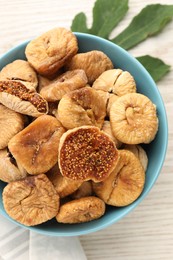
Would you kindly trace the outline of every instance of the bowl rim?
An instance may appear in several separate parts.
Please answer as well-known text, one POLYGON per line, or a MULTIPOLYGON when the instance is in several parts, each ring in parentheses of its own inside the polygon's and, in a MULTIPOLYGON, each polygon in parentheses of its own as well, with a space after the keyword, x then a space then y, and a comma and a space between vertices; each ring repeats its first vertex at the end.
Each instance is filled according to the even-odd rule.
MULTIPOLYGON (((162 147, 162 159, 158 164, 157 171, 154 176, 148 187, 144 190, 139 198, 131 204, 130 204, 125 212, 121 212, 116 218, 112 218, 109 222, 102 223, 95 227, 87 228, 87 230, 74 231, 62 232, 61 231, 57 233, 50 231, 45 230, 41 230, 38 226, 33 226, 29 227, 19 223, 11 218, 0 208, 0 214, 11 221, 12 222, 24 228, 44 235, 55 236, 68 236, 66 237, 83 235, 87 234, 101 230, 117 222, 125 216, 134 210, 138 204, 140 204, 143 200, 148 194, 152 188, 157 179, 160 174, 163 164, 165 160, 168 144, 168 121, 165 107, 164 102, 159 90, 150 74, 140 62, 127 51, 121 47, 114 43, 101 37, 85 33, 74 32, 77 38, 80 37, 84 39, 88 40, 88 37, 94 40, 101 41, 104 45, 104 43, 111 47, 111 48, 115 48, 121 53, 129 57, 132 62, 133 63, 140 68, 151 83, 152 86, 157 90, 158 96, 161 102, 162 108, 162 113, 164 117, 164 127, 165 132, 164 139, 165 137, 164 147, 162 147)), ((20 50, 20 48, 25 46, 30 40, 26 40, 11 48, 6 52, 0 56, 0 60, 11 54, 14 51, 20 50)))

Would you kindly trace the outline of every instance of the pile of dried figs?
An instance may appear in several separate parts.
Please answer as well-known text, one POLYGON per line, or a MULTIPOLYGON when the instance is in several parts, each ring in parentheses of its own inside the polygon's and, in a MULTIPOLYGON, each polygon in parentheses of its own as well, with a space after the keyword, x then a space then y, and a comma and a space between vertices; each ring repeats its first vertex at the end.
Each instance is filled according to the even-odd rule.
POLYGON ((78 53, 78 43, 74 33, 64 28, 55 28, 32 40, 26 47, 25 53, 27 60, 16 60, 4 67, 0 72, 0 180, 7 183, 3 191, 3 206, 11 218, 27 226, 38 225, 55 217, 59 223, 78 223, 90 221, 99 218, 105 213, 106 205, 120 207, 128 205, 137 199, 143 190, 148 160, 146 153, 140 144, 149 143, 154 139, 158 129, 158 120, 155 106, 147 96, 137 93, 135 80, 129 72, 119 69, 115 69, 110 58, 100 51, 95 50, 84 53, 78 53))

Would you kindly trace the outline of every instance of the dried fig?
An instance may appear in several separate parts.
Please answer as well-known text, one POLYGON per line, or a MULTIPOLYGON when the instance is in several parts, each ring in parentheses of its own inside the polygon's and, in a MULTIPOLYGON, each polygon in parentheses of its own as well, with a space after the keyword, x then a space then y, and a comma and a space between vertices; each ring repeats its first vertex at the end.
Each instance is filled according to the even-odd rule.
POLYGON ((24 128, 24 116, 0 104, 0 149, 7 147, 8 143, 13 136, 19 132, 24 128))
POLYGON ((53 184, 58 194, 59 194, 60 198, 63 198, 71 194, 77 190, 81 185, 84 182, 80 181, 72 180, 61 175, 58 165, 56 164, 47 174, 47 176, 49 179, 53 184))
POLYGON ((22 224, 28 226, 32 226, 40 224, 49 220, 56 216, 58 212, 59 208, 59 196, 56 191, 52 184, 44 174, 41 174, 36 176, 29 176, 22 180, 9 183, 3 190, 3 201, 4 207, 8 215, 15 220, 22 224))
POLYGON ((50 169, 57 163, 58 159, 58 153, 59 141, 61 136, 65 131, 61 124, 57 119, 49 115, 45 115, 40 117, 35 120, 23 130, 13 137, 10 141, 8 147, 13 156, 23 167, 29 174, 33 174, 45 173, 50 169))
POLYGON ((66 203, 61 206, 59 211, 56 217, 57 221, 61 223, 67 223, 71 224, 78 223, 87 222, 96 219, 100 218, 105 212, 105 204, 102 200, 98 198, 93 196, 88 196, 90 197, 86 197, 74 200, 66 203))
POLYGON ((129 72, 121 70, 122 69, 111 69, 113 70, 108 70, 102 73, 95 81, 93 85, 93 88, 106 91, 110 93, 113 93, 119 96, 120 96, 124 95, 128 93, 132 93, 136 92, 136 85, 135 81, 133 77, 129 72))
POLYGON ((146 172, 148 164, 148 158, 146 153, 144 149, 139 145, 131 145, 125 144, 124 149, 131 151, 140 161, 143 167, 145 172, 146 172))
POLYGON ((96 90, 95 90, 90 87, 86 87, 81 89, 73 91, 63 96, 59 103, 58 108, 58 117, 61 122, 65 128, 70 129, 76 127, 78 127, 84 125, 94 125, 101 128, 103 124, 105 116, 106 116, 106 103, 104 99, 98 94, 96 90))
POLYGON ((31 41, 27 46, 25 52, 28 61, 35 70, 40 74, 47 77, 54 75, 60 68, 64 66, 66 62, 70 59, 77 53, 78 49, 77 39, 76 38, 74 34, 70 31, 64 28, 56 28, 46 32, 37 38, 31 41))
POLYGON ((117 148, 120 148, 122 144, 119 140, 115 138, 112 132, 111 125, 110 126, 110 121, 105 120, 102 128, 102 131, 109 135, 110 137, 114 142, 117 148))
MULTIPOLYGON (((51 102, 59 100, 63 97, 63 95, 73 90, 81 88, 85 86, 87 82, 87 78, 85 72, 82 70, 74 70, 72 71, 68 71, 59 76, 55 79, 46 84, 41 90, 40 93, 44 99, 45 98, 47 101, 51 102)), ((42 85, 44 84, 42 83, 41 83, 42 85)))
POLYGON ((92 185, 90 181, 86 181, 84 182, 83 182, 81 186, 73 193, 71 195, 72 198, 75 199, 79 199, 83 197, 87 197, 92 195, 93 191, 92 189, 92 185))
POLYGON ((156 112, 156 106, 152 103, 150 99, 144 95, 136 93, 131 93, 118 98, 112 105, 110 111, 110 119, 112 131, 115 137, 122 142, 128 144, 150 143, 154 139, 158 129, 158 120, 156 112))
POLYGON ((38 81, 36 72, 33 69, 26 60, 16 60, 11 63, 8 64, 1 70, 0 75, 0 80, 3 81, 11 80, 18 81, 24 84, 27 88, 32 89, 36 89, 38 85, 38 81))
POLYGON ((74 56, 66 65, 66 70, 83 69, 85 72, 87 76, 89 84, 91 84, 105 71, 113 68, 113 66, 112 62, 107 55, 100 51, 95 50, 93 51, 92 51, 84 53, 79 53, 74 56))
POLYGON ((26 177, 27 176, 27 172, 21 167, 17 165, 17 163, 13 157, 12 156, 7 149, 2 149, 4 150, 0 150, 0 180, 4 181, 5 182, 10 182, 22 179, 26 177))
POLYGON ((63 134, 60 140, 59 151, 59 165, 62 175, 66 177, 71 179, 76 180, 86 181, 91 179, 95 182, 103 181, 107 178, 115 167, 117 163, 118 159, 118 151, 115 147, 114 143, 109 136, 105 134, 96 127, 90 126, 83 126, 69 130, 63 134))
POLYGON ((120 158, 116 167, 112 172, 108 178, 103 182, 97 183, 93 183, 93 189, 97 196, 103 200, 107 204, 120 207, 122 206, 126 206, 130 204, 138 198, 142 192, 144 186, 145 180, 145 173, 143 168, 138 158, 131 152, 127 150, 119 150, 120 158))
POLYGON ((0 102, 7 107, 17 112, 35 117, 45 114, 48 112, 48 106, 47 101, 40 96, 37 92, 33 91, 31 91, 27 88, 21 82, 11 81, 0 81, 0 102))

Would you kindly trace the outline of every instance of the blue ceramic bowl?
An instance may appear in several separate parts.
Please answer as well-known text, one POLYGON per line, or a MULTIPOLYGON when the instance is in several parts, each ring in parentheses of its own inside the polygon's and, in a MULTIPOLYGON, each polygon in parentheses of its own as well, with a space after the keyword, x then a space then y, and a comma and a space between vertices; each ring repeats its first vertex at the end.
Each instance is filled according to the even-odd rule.
MULTIPOLYGON (((102 51, 109 56, 116 68, 120 68, 129 71, 133 76, 137 84, 137 88, 138 92, 148 96, 157 107, 157 111, 159 120, 159 129, 156 137, 154 141, 145 147, 149 160, 148 168, 146 174, 146 183, 142 194, 135 202, 128 206, 120 208, 112 207, 111 206, 107 207, 106 213, 102 218, 87 223, 67 225, 69 224, 60 224, 53 220, 49 221, 46 223, 33 227, 25 227, 31 230, 47 235, 56 236, 72 236, 81 235, 100 230, 116 222, 121 219, 135 208, 145 197, 147 195, 154 184, 161 170, 165 157, 168 139, 168 129, 167 118, 163 101, 157 87, 149 74, 141 64, 126 51, 118 46, 106 40, 92 35, 80 33, 75 33, 77 37, 79 46, 79 52, 85 52, 93 50, 98 50, 102 51)), ((28 42, 25 42, 15 47, 9 51, 0 58, 0 70, 7 64, 17 59, 25 59, 25 48, 28 42)), ((0 181, 0 213, 8 219, 16 224, 24 227, 24 226, 11 219, 5 212, 2 202, 2 192, 5 185, 4 183, 0 181)))

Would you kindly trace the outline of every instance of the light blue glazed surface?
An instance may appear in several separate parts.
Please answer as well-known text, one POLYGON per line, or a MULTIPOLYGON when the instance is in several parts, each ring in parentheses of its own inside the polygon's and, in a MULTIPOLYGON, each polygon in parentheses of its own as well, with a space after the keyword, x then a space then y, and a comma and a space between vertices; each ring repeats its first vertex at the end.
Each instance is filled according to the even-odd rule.
MULTIPOLYGON (((101 218, 87 223, 70 225, 57 223, 56 220, 52 220, 46 223, 33 227, 25 227, 31 230, 39 232, 46 235, 57 236, 71 236, 82 235, 102 229, 118 221, 119 220, 135 208, 146 196, 154 184, 161 170, 165 157, 168 139, 168 127, 167 118, 164 105, 158 89, 151 77, 142 65, 126 51, 114 44, 108 41, 98 37, 86 34, 79 33, 75 33, 78 39, 79 48, 79 52, 85 52, 93 50, 98 50, 102 51, 109 56, 116 68, 120 68, 129 71, 133 76, 137 84, 137 91, 149 97, 156 106, 159 120, 159 129, 155 140, 150 144, 145 146, 149 160, 148 168, 146 174, 146 183, 142 194, 135 202, 128 206, 122 208, 108 207, 105 215, 101 218)), ((17 59, 25 59, 24 53, 27 42, 25 42, 9 51, 0 58, 0 70, 7 64, 17 59)), ((4 210, 2 202, 2 191, 5 184, 0 181, 0 213, 13 222, 24 227, 9 217, 4 210)))

